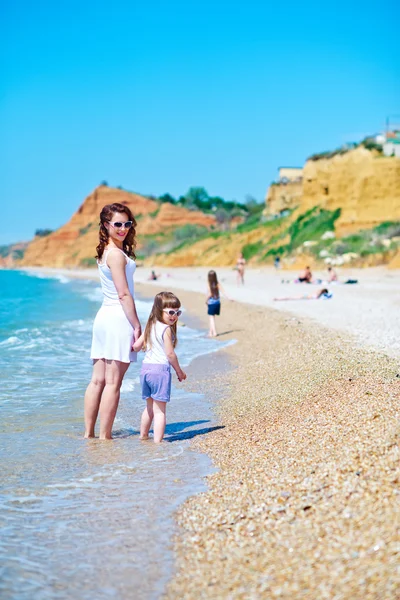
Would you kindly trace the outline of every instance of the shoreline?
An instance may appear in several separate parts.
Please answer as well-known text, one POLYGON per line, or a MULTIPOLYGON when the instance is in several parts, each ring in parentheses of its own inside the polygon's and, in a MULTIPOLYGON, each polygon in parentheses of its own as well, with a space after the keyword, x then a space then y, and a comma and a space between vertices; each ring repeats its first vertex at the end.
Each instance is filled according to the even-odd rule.
MULTIPOLYGON (((394 598, 400 583, 397 567, 398 548, 393 524, 400 521, 399 493, 399 432, 397 422, 399 412, 400 382, 397 363, 393 359, 355 344, 353 338, 287 312, 271 310, 267 307, 223 300, 221 317, 216 322, 222 338, 236 337, 238 343, 221 350, 221 360, 229 360, 229 370, 220 374, 218 365, 204 356, 197 380, 192 383, 213 399, 218 429, 192 440, 192 447, 209 455, 218 471, 206 479, 208 491, 189 498, 177 511, 179 532, 175 539, 176 571, 165 592, 164 598, 190 597, 231 599, 274 597, 314 600, 336 597, 348 599, 369 598, 383 600, 394 598)), ((206 322, 204 294, 185 291, 168 278, 168 287, 178 294, 188 310, 206 322)), ((154 295, 154 290, 163 287, 164 280, 138 285, 139 293, 154 295)), ((205 283, 202 276, 196 283, 200 287, 205 283)))
MULTIPOLYGON (((328 286, 333 295, 332 300, 296 300, 281 302, 274 301, 274 297, 306 295, 317 292, 324 285, 281 283, 282 278, 289 280, 295 279, 296 273, 288 271, 276 271, 272 268, 246 269, 246 286, 240 287, 236 286, 235 271, 227 268, 218 268, 217 274, 227 293, 235 302, 272 309, 279 313, 321 324, 333 331, 338 331, 350 336, 353 342, 361 347, 370 347, 400 360, 400 322, 398 314, 400 308, 398 292, 400 288, 400 270, 389 270, 380 266, 368 269, 337 269, 340 279, 355 278, 360 282, 355 285, 336 284, 328 286)), ((141 267, 135 273, 135 284, 144 285, 154 288, 160 287, 199 293, 204 296, 206 289, 206 278, 208 269, 204 267, 186 268, 161 268, 155 270, 162 275, 159 280, 153 282, 147 279, 152 269, 141 267)), ((21 270, 28 272, 47 274, 53 276, 98 280, 97 269, 65 269, 30 267, 21 270)), ((323 278, 324 273, 316 271, 315 276, 323 278)))

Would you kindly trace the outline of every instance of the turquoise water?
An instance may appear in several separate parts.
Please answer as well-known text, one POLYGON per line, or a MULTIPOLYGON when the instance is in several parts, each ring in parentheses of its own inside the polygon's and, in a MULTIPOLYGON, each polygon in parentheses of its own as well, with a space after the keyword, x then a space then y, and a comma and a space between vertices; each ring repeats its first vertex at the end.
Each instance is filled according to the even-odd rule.
MULTIPOLYGON (((83 441, 83 397, 91 372, 90 350, 92 321, 102 301, 99 285, 92 281, 33 276, 19 271, 0 271, 0 510, 0 594, 2 598, 23 600, 88 598, 159 598, 174 565, 170 549, 173 530, 173 511, 188 495, 205 489, 201 477, 212 471, 209 459, 190 450, 187 440, 214 426, 209 406, 202 396, 175 389, 168 410, 166 443, 160 446, 138 441, 138 427, 142 406, 139 384, 139 365, 131 365, 123 383, 120 406, 114 426, 113 442, 83 441)), ((179 357, 182 365, 189 364, 193 358, 220 349, 222 344, 206 338, 203 332, 185 327, 179 329, 179 357)), ((151 304, 138 299, 137 304, 140 319, 144 325, 151 304)))

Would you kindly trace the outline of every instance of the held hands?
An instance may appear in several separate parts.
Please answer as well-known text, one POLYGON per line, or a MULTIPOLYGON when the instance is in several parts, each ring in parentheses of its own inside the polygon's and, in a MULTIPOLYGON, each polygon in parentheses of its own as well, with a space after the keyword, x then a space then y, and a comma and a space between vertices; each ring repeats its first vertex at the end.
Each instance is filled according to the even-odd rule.
POLYGON ((137 352, 141 350, 143 346, 144 342, 144 336, 145 335, 141 334, 141 330, 140 325, 139 327, 134 329, 134 338, 132 343, 131 350, 137 352))

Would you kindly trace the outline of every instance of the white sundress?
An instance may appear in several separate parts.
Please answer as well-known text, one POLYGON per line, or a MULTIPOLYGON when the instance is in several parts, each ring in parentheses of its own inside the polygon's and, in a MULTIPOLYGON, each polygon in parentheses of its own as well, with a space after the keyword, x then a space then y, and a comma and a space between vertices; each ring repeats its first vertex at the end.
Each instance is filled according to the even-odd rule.
POLYGON ((113 360, 128 363, 137 361, 137 353, 130 350, 134 335, 134 331, 123 310, 112 277, 110 269, 107 264, 107 257, 110 252, 115 250, 123 253, 126 259, 126 275, 130 293, 134 298, 134 273, 136 269, 136 262, 116 247, 104 252, 102 263, 98 263, 98 267, 103 295, 103 303, 94 320, 91 353, 91 359, 102 359, 113 360))

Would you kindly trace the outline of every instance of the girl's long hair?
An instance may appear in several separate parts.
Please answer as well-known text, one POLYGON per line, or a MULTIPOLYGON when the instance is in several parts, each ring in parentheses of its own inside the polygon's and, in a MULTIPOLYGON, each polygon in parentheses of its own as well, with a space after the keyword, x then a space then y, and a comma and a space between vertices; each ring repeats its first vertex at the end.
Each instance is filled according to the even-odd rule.
POLYGON ((210 270, 208 274, 208 282, 210 290, 211 296, 214 298, 219 298, 219 293, 217 276, 215 271, 211 270, 210 270))
POLYGON ((124 213, 128 216, 128 220, 132 221, 132 225, 126 237, 123 242, 123 250, 126 255, 135 259, 136 257, 135 253, 136 241, 135 237, 136 233, 136 227, 137 223, 129 207, 119 203, 112 203, 114 204, 105 205, 100 214, 99 244, 96 248, 97 254, 95 258, 100 262, 102 258, 105 248, 109 241, 109 233, 105 225, 105 223, 112 221, 113 215, 116 213, 124 213))
MULTIPOLYGON (((174 309, 179 309, 181 305, 180 301, 173 293, 164 291, 159 293, 155 296, 153 306, 146 325, 144 333, 144 339, 143 350, 149 350, 151 347, 151 332, 153 327, 157 321, 163 322, 163 310, 171 308, 174 309)), ((173 346, 175 349, 177 342, 177 320, 171 327, 173 335, 172 336, 173 346)))

